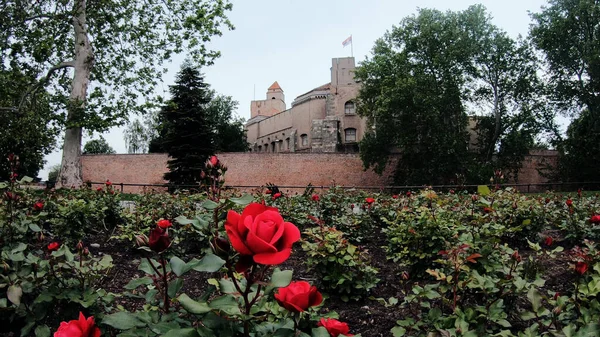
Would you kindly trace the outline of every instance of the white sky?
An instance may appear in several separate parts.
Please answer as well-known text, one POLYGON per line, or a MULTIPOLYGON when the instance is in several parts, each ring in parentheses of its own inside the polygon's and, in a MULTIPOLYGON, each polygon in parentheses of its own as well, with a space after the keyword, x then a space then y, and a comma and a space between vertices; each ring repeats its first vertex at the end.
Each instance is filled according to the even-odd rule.
MULTIPOLYGON (((407 16, 416 12, 417 8, 433 8, 441 10, 463 10, 474 4, 482 3, 493 16, 493 23, 505 30, 512 36, 527 35, 530 22, 528 11, 537 12, 548 1, 540 0, 425 0, 414 1, 394 0, 233 0, 233 11, 229 12, 229 18, 237 29, 224 32, 223 36, 214 38, 210 48, 221 51, 222 55, 211 67, 204 69, 205 79, 218 93, 231 96, 240 103, 238 114, 248 120, 250 115, 250 102, 254 97, 254 87, 256 87, 256 99, 264 99, 266 90, 274 81, 278 81, 284 91, 288 108, 295 97, 313 88, 329 82, 329 70, 332 58, 350 56, 350 46, 343 48, 341 42, 353 35, 353 50, 357 63, 369 55, 375 40, 407 16)), ((160 94, 168 97, 168 86, 174 83, 174 77, 185 57, 181 56, 174 59, 169 66, 169 71, 156 91, 160 94)), ((103 136, 118 153, 127 153, 123 136, 123 128, 113 128, 103 136)), ((47 163, 39 175, 45 181, 50 167, 61 162, 61 149, 45 157, 47 163)))

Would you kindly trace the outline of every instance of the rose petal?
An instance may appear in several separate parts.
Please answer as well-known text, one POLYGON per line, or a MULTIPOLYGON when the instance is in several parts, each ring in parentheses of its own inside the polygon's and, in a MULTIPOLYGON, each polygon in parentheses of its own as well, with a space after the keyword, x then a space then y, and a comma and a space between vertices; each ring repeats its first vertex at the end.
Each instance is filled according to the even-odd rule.
POLYGON ((278 211, 274 211, 268 210, 257 216, 254 220, 254 226, 252 231, 257 232, 260 222, 271 222, 277 225, 277 230, 274 234, 269 237, 258 235, 266 242, 268 242, 273 245, 280 239, 283 234, 284 230, 282 225, 284 222, 282 217, 278 211))
MULTIPOLYGON (((250 230, 266 242, 273 244, 272 239, 278 231, 279 227, 284 227, 270 220, 262 220, 257 217, 254 222, 253 226, 250 230)), ((280 229, 283 231, 283 228, 280 229)))
POLYGON ((316 287, 312 286, 309 298, 309 305, 310 307, 319 305, 322 303, 323 299, 322 294, 318 291, 316 287))
POLYGON ((294 243, 300 240, 301 235, 299 229, 293 224, 288 222, 284 222, 283 225, 284 229, 282 237, 276 245, 276 247, 280 250, 284 248, 291 248, 294 243))
POLYGON ((277 252, 277 249, 272 245, 265 241, 254 233, 251 230, 246 238, 246 244, 249 249, 255 254, 264 253, 268 253, 272 254, 277 252))
POLYGON ((235 250, 239 253, 243 255, 252 255, 252 251, 246 246, 236 230, 236 226, 231 226, 225 225, 226 232, 228 236, 230 242, 235 250))
POLYGON ((255 262, 260 264, 267 265, 275 265, 280 264, 284 262, 288 259, 291 254, 291 248, 287 248, 275 253, 258 253, 253 256, 255 262))

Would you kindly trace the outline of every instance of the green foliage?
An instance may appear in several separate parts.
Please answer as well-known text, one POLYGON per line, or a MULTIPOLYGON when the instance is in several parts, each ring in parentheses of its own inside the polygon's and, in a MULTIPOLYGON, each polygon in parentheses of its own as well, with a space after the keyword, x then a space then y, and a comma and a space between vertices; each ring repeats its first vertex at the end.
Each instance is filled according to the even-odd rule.
POLYGON ((552 94, 558 109, 576 116, 567 132, 567 139, 559 149, 561 153, 561 179, 575 181, 598 180, 597 167, 594 163, 600 161, 600 108, 600 98, 597 94, 600 90, 600 62, 596 61, 600 58, 600 41, 598 36, 597 27, 600 22, 600 5, 594 1, 551 0, 541 12, 532 14, 533 23, 531 32, 532 41, 544 54, 549 67, 548 71, 552 85, 552 94))
POLYGON ((83 150, 83 154, 115 154, 116 152, 107 142, 103 137, 99 137, 101 138, 88 141, 84 146, 83 150))
POLYGON ((48 175, 48 181, 51 182, 56 182, 59 174, 60 172, 61 166, 60 164, 56 164, 50 168, 48 175))
POLYGON ((316 273, 323 289, 339 295, 345 301, 362 299, 370 293, 371 289, 375 287, 379 281, 376 275, 378 271, 370 265, 370 261, 366 251, 360 249, 356 246, 349 243, 344 237, 343 232, 330 227, 321 226, 310 229, 305 232, 307 238, 302 242, 302 247, 308 257, 306 261, 308 268, 316 273))

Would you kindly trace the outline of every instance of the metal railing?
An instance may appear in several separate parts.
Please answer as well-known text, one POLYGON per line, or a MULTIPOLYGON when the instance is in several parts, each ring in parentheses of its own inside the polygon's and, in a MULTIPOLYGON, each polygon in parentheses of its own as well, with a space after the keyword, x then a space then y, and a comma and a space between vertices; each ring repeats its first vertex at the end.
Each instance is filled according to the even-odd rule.
MULTIPOLYGON (((372 190, 383 192, 394 192, 414 190, 419 190, 424 188, 428 188, 439 191, 447 191, 451 190, 462 191, 477 191, 478 185, 397 185, 375 186, 349 186, 327 185, 277 185, 278 189, 299 190, 303 190, 310 188, 323 190, 333 188, 343 189, 372 190)), ((577 191, 578 189, 600 191, 600 181, 597 182, 564 182, 525 184, 526 183, 499 184, 498 186, 503 188, 512 187, 524 193, 537 193, 547 191, 570 192, 577 191)), ((137 187, 164 188, 169 190, 182 189, 200 189, 199 185, 150 184, 126 183, 114 183, 113 181, 112 186, 119 187, 121 192, 124 192, 125 187, 137 187)), ((248 189, 269 188, 266 185, 225 185, 224 189, 248 189)), ((87 186, 98 185, 105 185, 105 182, 86 182, 87 186)))

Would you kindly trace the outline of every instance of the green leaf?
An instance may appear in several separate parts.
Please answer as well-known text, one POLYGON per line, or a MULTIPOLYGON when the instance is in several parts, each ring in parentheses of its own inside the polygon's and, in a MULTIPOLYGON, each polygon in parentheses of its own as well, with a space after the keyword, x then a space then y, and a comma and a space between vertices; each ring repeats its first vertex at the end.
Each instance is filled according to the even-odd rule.
POLYGON ((195 314, 203 314, 211 311, 211 309, 207 303, 203 302, 198 302, 192 299, 185 293, 180 295, 177 299, 184 309, 190 313, 195 314))
POLYGON ((219 205, 219 204, 211 200, 208 200, 208 199, 201 205, 204 209, 211 210, 212 210, 218 207, 219 205))
POLYGON ((292 270, 286 270, 282 271, 278 268, 276 268, 273 273, 270 281, 270 285, 277 288, 284 287, 288 286, 292 280, 293 272, 292 270))
POLYGON ((253 196, 249 194, 246 194, 239 198, 229 198, 228 200, 235 204, 244 206, 250 203, 254 200, 254 197, 253 196))
POLYGON ((153 281, 150 277, 146 276, 145 277, 132 279, 128 284, 123 287, 128 290, 132 290, 135 289, 141 285, 148 285, 153 283, 153 281))
POLYGON ((36 224, 34 223, 30 223, 29 226, 30 230, 37 233, 40 232, 41 232, 41 228, 36 224))
POLYGON ((534 287, 531 287, 528 292, 527 294, 527 298, 528 298, 532 305, 533 310, 537 313, 541 306, 542 296, 540 292, 534 287))
POLYGON ((162 337, 198 337, 200 336, 196 330, 197 329, 191 328, 186 328, 184 329, 176 329, 168 331, 167 333, 162 335, 162 337))
POLYGON ((9 301, 18 306, 21 302, 21 298, 23 293, 22 289, 20 286, 12 285, 8 287, 7 293, 7 297, 9 301))
POLYGON ((179 291, 180 291, 183 286, 183 279, 181 278, 176 278, 176 279, 170 282, 168 288, 168 296, 172 298, 173 296, 174 298, 179 291))
POLYGON ((134 314, 127 312, 123 311, 119 312, 105 316, 102 320, 102 324, 105 324, 117 329, 121 330, 125 330, 130 329, 136 327, 144 327, 146 324, 138 319, 134 314))
POLYGON ((51 333, 50 328, 46 325, 39 325, 41 326, 37 326, 35 330, 35 336, 38 337, 49 337, 51 333))
POLYGON ((209 253, 202 258, 193 268, 194 270, 204 272, 215 272, 221 269, 224 264, 225 264, 225 260, 221 259, 219 256, 209 253))
POLYGON ((486 185, 479 185, 477 189, 479 195, 484 196, 486 196, 490 194, 491 192, 488 186, 486 185))
POLYGON ((311 337, 330 337, 330 335, 328 331, 323 327, 319 327, 317 328, 313 328, 311 332, 311 337))
POLYGON ((395 327, 391 329, 391 331, 393 335, 393 337, 400 337, 405 335, 406 331, 406 330, 404 327, 396 326, 395 327))
POLYGON ((530 225, 531 223, 531 219, 527 219, 523 221, 522 224, 525 225, 530 225))
POLYGON ((189 268, 183 260, 176 256, 173 256, 170 260, 170 266, 175 275, 180 276, 189 270, 189 268))
POLYGON ((213 301, 209 303, 210 308, 216 309, 224 312, 229 315, 240 315, 241 313, 238 302, 233 296, 229 295, 225 295, 217 298, 213 300, 213 301))

